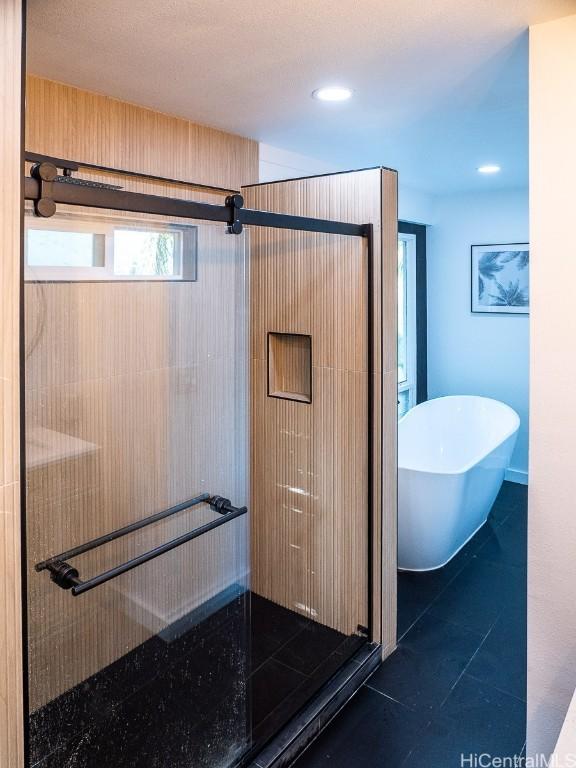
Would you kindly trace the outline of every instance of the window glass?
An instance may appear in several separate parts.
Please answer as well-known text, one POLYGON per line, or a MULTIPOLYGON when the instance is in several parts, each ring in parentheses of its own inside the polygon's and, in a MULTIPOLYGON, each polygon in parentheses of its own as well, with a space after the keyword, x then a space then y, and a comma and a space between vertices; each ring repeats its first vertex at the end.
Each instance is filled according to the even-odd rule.
POLYGON ((407 413, 410 408, 410 389, 405 389, 398 392, 398 417, 401 418, 407 413))
POLYGON ((27 231, 27 264, 36 267, 44 266, 61 267, 103 267, 105 255, 105 236, 101 234, 71 231, 61 231, 50 229, 33 229, 27 231))
POLYGON ((173 276, 179 272, 176 256, 177 250, 177 239, 178 233, 128 229, 114 229, 114 274, 128 276, 173 276))
POLYGON ((407 249, 405 240, 400 239, 398 243, 398 380, 399 384, 403 384, 407 382, 408 376, 408 350, 407 305, 408 290, 407 289, 407 249))
POLYGON ((416 244, 415 236, 408 234, 400 234, 398 242, 398 401, 399 418, 403 416, 416 402, 416 276, 415 248, 416 244))
POLYGON ((175 223, 155 222, 151 223, 83 214, 74 215, 66 214, 47 221, 38 220, 29 208, 25 219, 26 235, 25 240, 26 262, 25 279, 33 282, 52 281, 96 281, 100 280, 147 281, 181 280, 189 282, 197 280, 197 227, 175 223))

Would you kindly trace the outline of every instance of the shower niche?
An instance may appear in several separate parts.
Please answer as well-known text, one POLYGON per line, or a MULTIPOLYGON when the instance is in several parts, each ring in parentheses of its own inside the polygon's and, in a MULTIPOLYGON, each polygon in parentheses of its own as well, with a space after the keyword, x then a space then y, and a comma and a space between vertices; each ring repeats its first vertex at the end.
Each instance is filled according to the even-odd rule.
MULTIPOLYGON (((57 213, 43 224, 33 213, 47 186, 37 165, 26 183, 25 239, 31 231, 45 256, 40 266, 28 263, 24 288, 25 351, 27 629, 28 687, 27 768, 127 768, 226 768, 230 766, 287 764, 276 737, 292 727, 303 743, 314 716, 327 719, 393 645, 395 590, 382 574, 392 572, 394 437, 385 435, 395 422, 393 378, 396 354, 386 345, 382 329, 395 318, 394 293, 384 289, 387 270, 394 279, 396 175, 381 169, 247 187, 232 200, 213 192, 198 204, 195 189, 167 191, 151 178, 122 179, 123 197, 111 187, 72 186, 63 177, 49 182, 57 213), (100 280, 83 270, 83 249, 105 220, 112 233, 125 230, 128 217, 133 236, 125 254, 132 271, 100 280), (194 280, 177 273, 177 227, 194 225, 194 280), (51 280, 51 250, 65 239, 70 257, 51 280), (63 238, 70 231, 84 238, 63 238)), ((78 176, 107 186, 119 181, 112 170, 78 169, 78 176)))
POLYGON ((268 396, 311 404, 312 392, 312 341, 311 336, 302 334, 268 332, 268 396))

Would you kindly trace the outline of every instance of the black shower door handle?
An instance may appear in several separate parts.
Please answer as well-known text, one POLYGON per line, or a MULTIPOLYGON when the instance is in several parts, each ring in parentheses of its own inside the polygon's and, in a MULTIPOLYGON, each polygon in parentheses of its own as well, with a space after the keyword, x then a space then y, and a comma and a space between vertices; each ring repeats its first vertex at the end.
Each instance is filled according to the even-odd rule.
POLYGON ((229 500, 222 497, 204 494, 193 499, 129 525, 53 557, 36 565, 36 571, 48 570, 54 583, 63 589, 71 589, 72 596, 78 596, 176 548, 247 513, 247 507, 234 507, 229 500), (96 548, 160 520, 196 505, 206 501, 221 517, 197 527, 182 535, 117 566, 84 581, 80 577, 79 571, 67 562, 68 559, 96 548))

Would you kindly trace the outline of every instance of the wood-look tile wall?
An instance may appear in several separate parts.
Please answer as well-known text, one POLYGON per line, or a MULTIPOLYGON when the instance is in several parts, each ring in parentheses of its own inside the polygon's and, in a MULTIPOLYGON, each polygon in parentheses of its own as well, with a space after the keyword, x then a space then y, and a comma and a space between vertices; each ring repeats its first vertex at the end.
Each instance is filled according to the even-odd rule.
MULTIPOLYGON (((29 75, 26 90, 26 150, 78 161, 236 190, 243 184, 256 182, 258 178, 258 146, 257 142, 105 96, 29 75)), ((180 196, 172 190, 172 196, 180 196)))
POLYGON ((350 635, 367 622, 367 441, 366 244, 361 238, 264 230, 251 233, 251 299, 259 314, 251 322, 253 410, 251 437, 254 473, 251 484, 252 536, 252 584, 255 592, 350 635), (312 337, 312 400, 310 404, 265 396, 268 373, 266 338, 268 330, 292 333, 307 333, 312 337))
POLYGON ((18 0, 4 0, 0 5, 0 293, 0 767, 5 768, 20 768, 23 758, 21 610, 20 567, 19 399, 19 285, 20 263, 20 160, 22 37, 22 3, 18 0))
MULTIPOLYGON (((367 514, 368 453, 367 441, 367 255, 366 242, 358 238, 260 229, 250 231, 251 347, 252 405, 251 431, 252 582, 255 591, 349 634, 368 622, 368 537, 367 514), (312 404, 267 398, 266 334, 271 331, 312 335, 312 404)), ((247 207, 374 225, 374 323, 373 373, 375 394, 373 475, 374 479, 373 608, 375 638, 382 641, 385 656, 396 646, 396 394, 390 383, 396 378, 397 248, 396 173, 381 168, 244 188, 247 207)))
MULTIPOLYGON (((26 418, 32 440, 37 427, 81 440, 94 447, 82 455, 27 468, 27 512, 29 595, 30 700, 31 711, 99 670, 202 602, 247 574, 247 535, 245 518, 235 521, 78 599, 52 585, 46 573, 35 573, 34 562, 205 491, 226 495, 238 504, 247 503, 246 391, 243 387, 246 315, 244 238, 226 235, 224 226, 198 223, 198 283, 27 283, 25 289, 26 343, 26 418)), ((257 143, 63 85, 30 77, 27 86, 27 150, 234 189, 257 174, 257 143)), ((183 533, 215 516, 203 506, 75 560, 84 577, 98 572, 183 533)), ((115 182, 130 190, 221 203, 223 194, 98 172, 82 173, 82 177, 115 182)), ((135 218, 134 214, 76 211, 81 213, 135 218)))

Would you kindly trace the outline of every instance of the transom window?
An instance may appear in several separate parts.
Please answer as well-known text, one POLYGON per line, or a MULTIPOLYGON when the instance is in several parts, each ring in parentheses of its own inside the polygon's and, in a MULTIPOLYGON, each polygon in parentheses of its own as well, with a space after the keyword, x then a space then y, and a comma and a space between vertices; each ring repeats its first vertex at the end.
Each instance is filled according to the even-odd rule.
POLYGON ((164 280, 178 280, 193 281, 197 279, 197 228, 193 226, 151 221, 142 222, 125 219, 62 214, 48 219, 39 219, 30 214, 25 218, 25 278, 30 281, 164 280))

